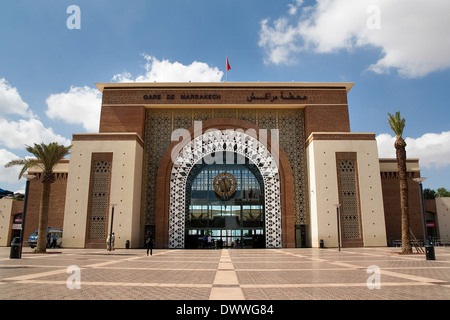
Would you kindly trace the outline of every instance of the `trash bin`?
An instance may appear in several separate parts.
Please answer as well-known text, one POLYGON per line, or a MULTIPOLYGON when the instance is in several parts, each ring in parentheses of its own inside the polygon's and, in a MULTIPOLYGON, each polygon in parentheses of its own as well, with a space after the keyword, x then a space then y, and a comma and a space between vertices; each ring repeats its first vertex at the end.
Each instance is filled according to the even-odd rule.
POLYGON ((324 241, 322 238, 320 241, 320 248, 322 248, 323 250, 324 246, 324 241))
POLYGON ((20 237, 14 237, 11 243, 10 254, 10 259, 20 259, 21 257, 21 248, 20 237))
POLYGON ((426 256, 426 260, 435 260, 435 251, 434 246, 430 245, 426 245, 425 248, 426 256))
POLYGON ((126 240, 126 249, 129 249, 130 247, 130 241, 128 240, 126 240))

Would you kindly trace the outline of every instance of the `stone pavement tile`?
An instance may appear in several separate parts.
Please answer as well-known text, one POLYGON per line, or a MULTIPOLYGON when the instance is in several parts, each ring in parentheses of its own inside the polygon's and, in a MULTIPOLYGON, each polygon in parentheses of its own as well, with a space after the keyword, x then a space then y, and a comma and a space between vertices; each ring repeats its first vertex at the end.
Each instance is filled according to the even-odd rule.
MULTIPOLYGON (((264 271, 236 271, 240 284, 278 284, 282 285, 289 284, 320 284, 329 283, 333 284, 338 283, 346 283, 350 284, 357 283, 366 283, 368 276, 366 270, 310 270, 306 271, 302 270, 296 271, 288 271, 276 272, 272 271, 268 272, 264 271)), ((390 282, 404 282, 408 280, 386 275, 383 275, 383 281, 390 282)))
POLYGON ((48 267, 16 266, 11 266, 1 265, 0 268, 0 280, 6 279, 8 278, 27 275, 31 273, 38 273, 50 271, 56 269, 53 267, 48 267))
POLYGON ((208 300, 210 293, 210 288, 194 287, 187 288, 171 287, 156 287, 152 286, 144 287, 111 286, 81 285, 81 289, 77 289, 69 290, 65 285, 45 284, 38 283, 36 284, 30 283, 18 284, 16 283, 7 288, 1 287, 0 295, 0 299, 19 300, 175 300, 208 300))
POLYGON ((345 249, 340 252, 336 249, 313 249, 203 250, 154 250, 154 255, 148 258, 142 249, 117 250, 113 251, 85 249, 62 249, 60 254, 35 255, 26 253, 22 259, 9 259, 9 248, 0 248, 0 299, 59 299, 118 300, 122 299, 181 300, 230 299, 267 300, 362 299, 413 299, 450 300, 449 272, 450 262, 450 248, 436 248, 436 261, 426 261, 424 255, 401 256, 395 253, 396 248, 359 248, 345 249), (70 275, 65 271, 68 265, 80 266, 81 289, 68 289, 66 282, 70 275), (378 265, 381 271, 380 289, 369 290, 366 282, 371 274, 366 272, 369 265, 378 265))
MULTIPOLYGON (((82 281, 91 282, 119 282, 142 283, 186 283, 190 284, 213 283, 216 271, 189 271, 159 270, 147 270, 143 269, 139 270, 119 269, 95 268, 95 269, 88 268, 84 269, 81 269, 81 275, 82 281)), ((67 274, 61 274, 57 275, 52 275, 36 278, 38 280, 44 280, 57 281, 67 279, 67 274)))
POLYGON ((265 270, 263 269, 270 270, 268 269, 277 270, 287 270, 292 269, 290 270, 309 269, 316 269, 320 268, 323 269, 338 270, 344 268, 344 267, 326 263, 321 263, 313 261, 303 261, 285 262, 271 261, 267 261, 262 263, 252 262, 235 262, 234 265, 236 270, 265 270))
POLYGON ((259 300, 448 300, 450 296, 450 289, 432 285, 408 286, 382 286, 379 290, 375 289, 371 290, 364 286, 354 287, 313 287, 291 288, 241 288, 244 294, 246 299, 259 300))
POLYGON ((447 282, 447 285, 450 285, 450 266, 444 268, 442 267, 432 267, 410 268, 392 268, 386 269, 386 271, 395 271, 395 272, 407 275, 416 276, 439 280, 447 282))

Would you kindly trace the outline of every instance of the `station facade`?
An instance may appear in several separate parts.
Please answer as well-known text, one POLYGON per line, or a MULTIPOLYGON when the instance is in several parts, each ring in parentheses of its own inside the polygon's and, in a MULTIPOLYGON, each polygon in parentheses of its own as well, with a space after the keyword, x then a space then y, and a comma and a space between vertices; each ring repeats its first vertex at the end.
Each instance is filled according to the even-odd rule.
POLYGON ((341 245, 346 246, 386 246, 386 231, 379 163, 375 133, 350 133, 347 95, 353 84, 349 83, 180 83, 125 84, 96 84, 103 96, 99 130, 99 134, 73 134, 64 215, 64 246, 69 247, 88 247, 103 246, 112 224, 117 246, 142 247, 145 232, 153 232, 156 248, 197 248, 205 246, 203 238, 209 236, 215 245, 257 248, 302 247, 318 247, 322 239, 327 246, 338 246, 338 208, 341 245))
MULTIPOLYGON (((104 248, 107 235, 112 231, 115 235, 115 247, 144 247, 144 237, 147 232, 153 233, 156 248, 191 248, 218 247, 271 248, 318 247, 323 243, 327 247, 345 247, 368 246, 386 246, 388 241, 386 212, 390 212, 392 205, 386 205, 384 190, 395 189, 397 181, 389 182, 392 160, 379 160, 375 133, 351 132, 347 96, 353 83, 104 83, 96 85, 102 94, 102 106, 98 133, 73 134, 70 158, 54 169, 65 187, 53 188, 51 193, 62 194, 55 205, 63 218, 63 246, 75 248, 104 248)), ((411 178, 420 176, 417 159, 409 166, 411 178)), ((416 227, 416 236, 420 236, 420 218, 416 227)))

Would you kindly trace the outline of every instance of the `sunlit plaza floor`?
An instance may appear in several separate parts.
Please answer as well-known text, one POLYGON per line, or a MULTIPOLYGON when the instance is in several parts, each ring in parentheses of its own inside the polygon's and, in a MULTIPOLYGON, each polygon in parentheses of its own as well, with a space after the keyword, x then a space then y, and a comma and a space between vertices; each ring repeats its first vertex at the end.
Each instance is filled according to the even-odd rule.
POLYGON ((146 256, 146 249, 118 249, 110 252, 97 249, 49 249, 47 254, 33 254, 29 248, 23 248, 22 259, 10 259, 10 248, 1 247, 0 252, 0 300, 45 300, 50 299, 75 300, 288 300, 450 300, 450 247, 435 247, 436 260, 427 260, 425 254, 399 255, 400 248, 346 248, 339 251, 335 248, 325 249, 306 248, 302 249, 253 249, 191 250, 155 249, 152 256, 146 256))

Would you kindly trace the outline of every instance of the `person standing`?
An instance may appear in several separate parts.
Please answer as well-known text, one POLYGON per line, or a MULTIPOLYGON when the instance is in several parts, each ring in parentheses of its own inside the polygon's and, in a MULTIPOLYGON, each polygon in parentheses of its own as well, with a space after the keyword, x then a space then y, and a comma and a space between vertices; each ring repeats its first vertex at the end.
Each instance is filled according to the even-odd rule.
POLYGON ((110 242, 110 237, 111 237, 109 234, 106 240, 106 246, 108 251, 110 250, 110 246, 109 248, 110 242))
POLYGON ((56 248, 57 244, 57 236, 58 235, 54 234, 52 236, 52 244, 51 246, 52 248, 56 248))
POLYGON ((211 235, 208 234, 207 238, 208 244, 208 248, 211 248, 212 246, 212 239, 211 235))
POLYGON ((145 239, 146 246, 147 250, 147 256, 149 255, 149 251, 151 256, 152 255, 153 243, 153 237, 151 232, 147 232, 145 239))

